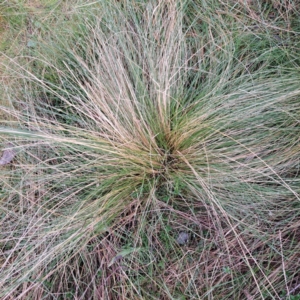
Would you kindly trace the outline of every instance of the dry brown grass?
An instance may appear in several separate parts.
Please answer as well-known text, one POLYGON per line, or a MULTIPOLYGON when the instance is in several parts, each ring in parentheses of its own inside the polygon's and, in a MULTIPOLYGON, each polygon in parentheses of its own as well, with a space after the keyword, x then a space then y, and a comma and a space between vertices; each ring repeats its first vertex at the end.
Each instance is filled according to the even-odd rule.
MULTIPOLYGON (((10 59, 11 82, 19 82, 22 89, 7 89, 7 95, 18 95, 17 104, 24 109, 7 111, 18 120, 18 128, 1 127, 1 137, 13 142, 18 153, 11 164, 1 167, 2 202, 1 259, 2 274, 0 295, 5 299, 151 299, 220 299, 275 300, 299 293, 300 238, 299 175, 299 75, 293 67, 299 64, 289 36, 293 9, 274 3, 271 9, 262 11, 257 1, 227 2, 214 11, 214 6, 191 8, 182 15, 177 2, 171 0, 166 7, 160 0, 143 6, 140 2, 100 2, 106 10, 77 16, 82 22, 77 26, 78 19, 63 18, 65 27, 46 31, 45 40, 41 38, 45 32, 28 23, 19 40, 24 46, 34 34, 41 47, 26 49, 25 55, 10 59), (276 42, 275 33, 290 43, 291 49, 276 42), (187 243, 178 243, 177 236, 182 232, 188 235, 187 243), (272 13, 276 7, 277 15, 273 18, 272 13)), ((24 4, 31 16, 44 10, 39 1, 28 1, 24 4)))

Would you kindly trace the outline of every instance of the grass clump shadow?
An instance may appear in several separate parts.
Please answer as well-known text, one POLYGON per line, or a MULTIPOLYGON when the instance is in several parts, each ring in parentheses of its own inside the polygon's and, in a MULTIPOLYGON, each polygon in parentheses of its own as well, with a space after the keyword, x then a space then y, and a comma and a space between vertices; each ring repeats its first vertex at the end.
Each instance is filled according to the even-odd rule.
POLYGON ((45 27, 47 31, 24 55, 10 59, 10 73, 20 83, 6 92, 14 105, 10 112, 18 121, 4 123, 1 129, 1 140, 14 149, 13 163, 1 167, 1 262, 0 296, 4 299, 272 299, 293 297, 299 289, 298 261, 299 237, 299 114, 300 76, 296 44, 280 45, 274 43, 274 29, 297 35, 297 27, 285 29, 279 26, 281 15, 277 16, 276 23, 260 28, 267 9, 212 1, 170 1, 166 3, 154 1, 142 1, 76 4, 72 15, 62 22, 60 28, 45 27), (256 15, 244 16, 247 9, 256 15), (250 26, 258 26, 258 31, 249 30, 250 26))

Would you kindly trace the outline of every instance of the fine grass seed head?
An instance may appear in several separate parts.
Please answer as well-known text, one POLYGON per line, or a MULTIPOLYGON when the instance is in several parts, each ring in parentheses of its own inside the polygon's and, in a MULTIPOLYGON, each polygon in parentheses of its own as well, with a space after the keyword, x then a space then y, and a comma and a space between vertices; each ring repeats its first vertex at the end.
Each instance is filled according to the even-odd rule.
POLYGON ((13 108, 2 108, 16 120, 3 122, 0 133, 7 140, 11 140, 18 153, 4 152, 1 169, 0 299, 238 299, 279 299, 282 290, 288 295, 296 292, 299 279, 298 268, 300 199, 299 195, 300 79, 298 49, 292 36, 299 32, 297 22, 285 29, 286 19, 292 20, 298 10, 280 8, 281 13, 272 21, 266 21, 270 8, 228 1, 122 1, 82 2, 78 0, 72 7, 60 6, 66 16, 57 11, 37 32, 35 48, 25 48, 23 55, 8 59, 7 71, 16 83, 3 89, 13 108), (274 45, 274 33, 284 35, 290 46, 274 45))

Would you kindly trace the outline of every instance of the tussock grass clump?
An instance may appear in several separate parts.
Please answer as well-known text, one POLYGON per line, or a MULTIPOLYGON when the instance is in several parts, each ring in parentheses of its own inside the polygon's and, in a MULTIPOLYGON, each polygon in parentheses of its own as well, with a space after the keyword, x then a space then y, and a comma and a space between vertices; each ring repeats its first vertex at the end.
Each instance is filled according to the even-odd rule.
POLYGON ((47 36, 42 34, 24 55, 10 59, 10 71, 19 84, 7 92, 15 107, 9 112, 18 120, 1 127, 2 144, 13 145, 15 156, 12 164, 3 166, 1 170, 1 265, 0 294, 3 299, 286 299, 299 291, 299 231, 300 221, 299 172, 300 102, 298 46, 296 40, 298 24, 289 23, 289 28, 280 27, 281 20, 290 20, 297 9, 281 7, 282 11, 289 9, 288 14, 276 16, 275 25, 265 20, 271 8, 263 7, 250 7, 218 1, 131 1, 127 2, 109 1, 109 3, 77 3, 72 14, 59 28, 47 29, 47 36), (255 15, 246 16, 247 9, 255 15))

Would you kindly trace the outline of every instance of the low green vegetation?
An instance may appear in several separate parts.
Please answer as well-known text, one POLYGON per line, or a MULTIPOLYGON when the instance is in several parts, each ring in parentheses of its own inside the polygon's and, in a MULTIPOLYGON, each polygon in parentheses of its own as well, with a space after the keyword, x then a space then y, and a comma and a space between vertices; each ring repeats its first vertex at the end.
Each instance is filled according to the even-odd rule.
POLYGON ((182 0, 80 1, 46 1, 38 11, 20 1, 11 7, 4 1, 7 21, 15 32, 22 31, 22 35, 15 35, 19 51, 3 51, 1 63, 11 84, 2 85, 2 96, 10 105, 0 105, 3 114, 0 132, 3 159, 0 171, 0 269, 0 299, 276 299, 298 299, 300 292, 299 262, 300 242, 300 83, 300 39, 299 4, 291 1, 250 1, 182 0), (24 18, 9 18, 23 4, 24 18))

